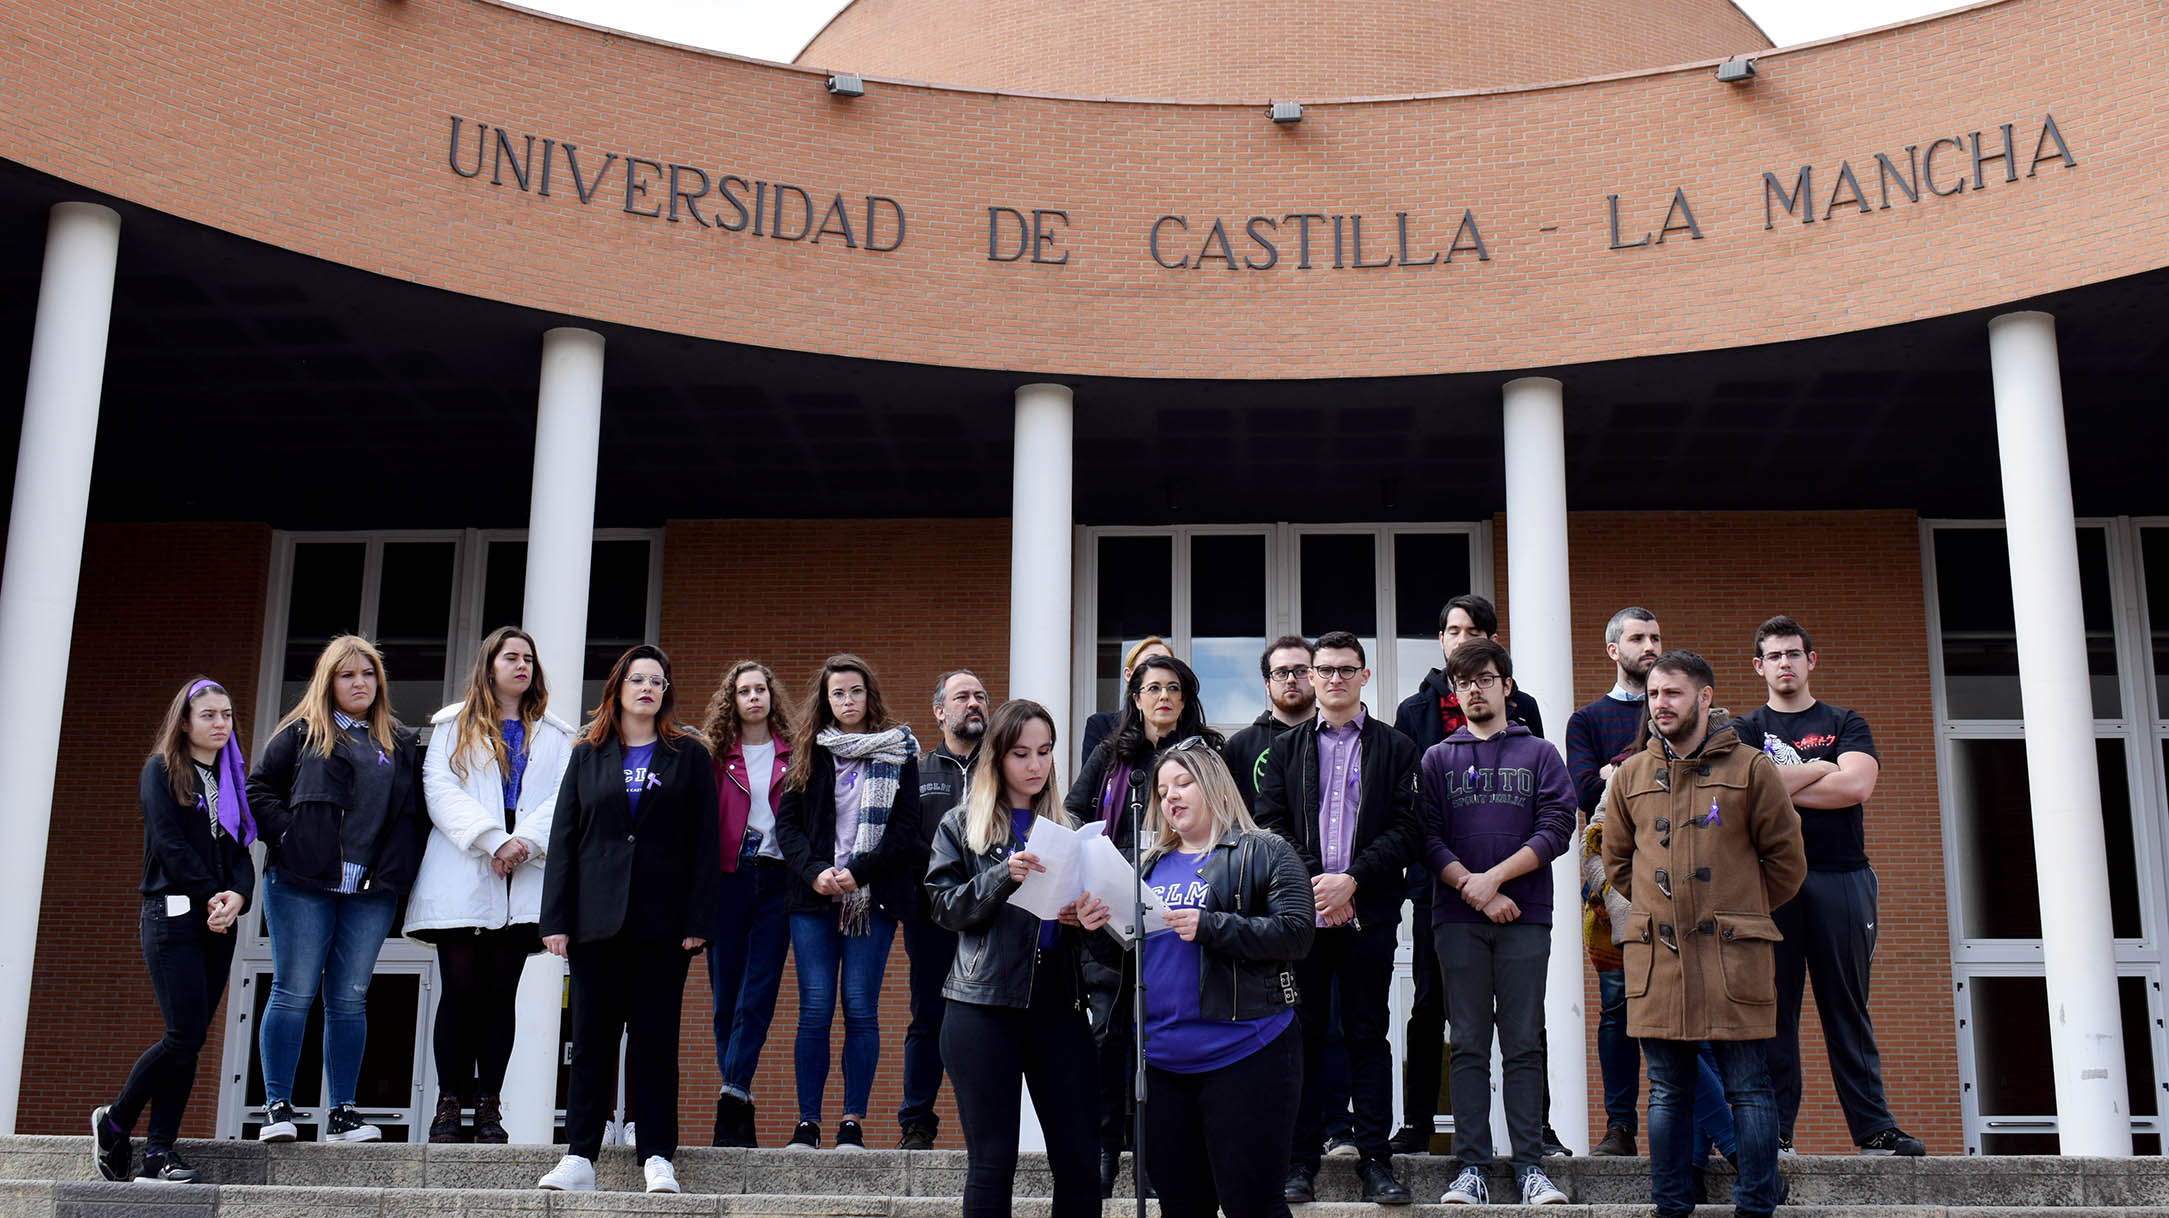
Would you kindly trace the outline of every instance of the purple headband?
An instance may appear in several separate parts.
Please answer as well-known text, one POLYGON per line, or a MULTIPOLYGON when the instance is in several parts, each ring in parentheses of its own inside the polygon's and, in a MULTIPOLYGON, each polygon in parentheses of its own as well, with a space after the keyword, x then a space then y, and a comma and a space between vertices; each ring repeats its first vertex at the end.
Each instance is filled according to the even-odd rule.
MULTIPOLYGON (((220 793, 218 804, 219 825, 236 841, 245 846, 255 841, 258 835, 256 823, 247 805, 245 790, 245 769, 236 736, 230 735, 217 760, 216 772, 220 793)), ((184 706, 206 688, 224 688, 214 681, 205 678, 191 686, 184 698, 184 706)))

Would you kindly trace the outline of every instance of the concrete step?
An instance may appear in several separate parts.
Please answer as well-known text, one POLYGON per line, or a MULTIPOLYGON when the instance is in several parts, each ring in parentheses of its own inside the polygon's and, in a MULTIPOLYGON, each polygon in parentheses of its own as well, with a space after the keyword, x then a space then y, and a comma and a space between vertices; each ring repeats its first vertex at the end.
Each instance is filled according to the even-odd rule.
MULTIPOLYGON (((2169 1216, 2169 1161, 2161 1158, 1991 1157, 1866 1158, 1808 1157, 1782 1163, 1794 1204, 1853 1207, 2159 1207, 2169 1216)), ((372 1194, 475 1191, 527 1213, 503 1194, 534 1191, 534 1182, 562 1154, 562 1147, 187 1141, 181 1151, 212 1184, 275 1189, 355 1189, 372 1194)), ((706 1196, 853 1198, 885 1215, 893 1201, 944 1200, 952 1211, 963 1190, 966 1162, 964 1152, 730 1150, 687 1147, 677 1155, 678 1176, 688 1193, 706 1196)), ((94 1179, 88 1137, 24 1136, 0 1138, 0 1180, 69 1183, 94 1179)), ((1546 1159, 1545 1168, 1576 1203, 1587 1205, 1647 1205, 1647 1159, 1546 1159)), ((1459 1167, 1444 1156, 1401 1156, 1395 1167, 1419 1200, 1436 1199, 1459 1167)), ((641 1177, 631 1148, 609 1147, 597 1163, 602 1190, 622 1195, 639 1189, 641 1177)), ((1328 1159, 1316 1182, 1321 1203, 1354 1202, 1359 1192, 1353 1161, 1328 1159)), ((1022 1155, 1014 1189, 1018 1196, 1044 1198, 1052 1189, 1043 1154, 1022 1155)), ((1720 1160, 1710 1174, 1710 1196, 1729 1197, 1731 1173, 1720 1160)), ((1495 1174, 1493 1196, 1514 1196, 1504 1169, 1495 1174)), ((1320 1218, 1332 1211, 1313 1206, 1300 1213, 1320 1218)))

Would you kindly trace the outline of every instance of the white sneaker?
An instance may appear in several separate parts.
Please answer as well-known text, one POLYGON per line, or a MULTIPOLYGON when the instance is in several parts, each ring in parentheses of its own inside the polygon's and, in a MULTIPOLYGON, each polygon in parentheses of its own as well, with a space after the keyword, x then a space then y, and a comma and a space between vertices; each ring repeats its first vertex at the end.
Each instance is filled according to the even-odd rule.
POLYGON ((596 1177, 593 1162, 586 1158, 568 1153, 562 1157, 559 1164, 539 1179, 538 1187, 545 1190, 570 1191, 594 1191, 596 1187, 596 1177))
POLYGON ((1531 1167, 1522 1175, 1520 1183, 1521 1203, 1525 1205, 1565 1204, 1568 1200, 1567 1195, 1555 1186, 1540 1168, 1531 1167))
POLYGON ((644 1161, 646 1191, 652 1193, 681 1193, 681 1189, 671 1161, 659 1156, 651 1156, 644 1161))
POLYGON ((1488 1184, 1485 1172, 1477 1167, 1464 1167, 1456 1177, 1446 1193, 1440 1199, 1442 1204, 1463 1204, 1488 1205, 1488 1184))

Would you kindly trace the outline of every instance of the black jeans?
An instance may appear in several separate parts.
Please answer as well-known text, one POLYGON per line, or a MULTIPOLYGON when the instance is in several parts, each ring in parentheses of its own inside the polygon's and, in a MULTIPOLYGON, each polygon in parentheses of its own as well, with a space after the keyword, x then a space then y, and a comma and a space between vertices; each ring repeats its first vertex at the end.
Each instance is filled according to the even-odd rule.
POLYGON ((1390 996, 1398 924, 1388 921, 1356 927, 1319 928, 1308 956, 1296 964, 1297 985, 1305 1000, 1299 1009, 1305 1065, 1290 1162, 1316 1172, 1321 1155, 1326 1101, 1326 1052, 1333 1006, 1329 999, 1337 982, 1342 1038, 1346 1053, 1348 1094, 1352 1102, 1352 1137, 1365 1158, 1387 1158, 1391 1130, 1392 1064, 1389 1040, 1390 996))
POLYGON ((513 1044, 517 988, 527 957, 541 947, 534 923, 494 929, 447 929, 434 932, 443 989, 432 1033, 440 1094, 454 1095, 470 1106, 478 1096, 500 1096, 513 1044))
POLYGON ((1849 871, 1809 871, 1798 894, 1771 914, 1783 938, 1775 947, 1778 1012, 1777 1035, 1768 1042, 1769 1070, 1776 1097, 1780 1135, 1790 1139, 1802 1100, 1799 1029, 1806 982, 1812 977, 1834 1088, 1855 1144, 1895 1126, 1884 1097, 1879 1053, 1868 1011, 1871 966, 1877 941, 1878 882, 1871 868, 1849 871))
POLYGON ((1405 1028, 1406 1053, 1403 1074, 1404 1123, 1426 1134, 1435 1132, 1443 1065, 1446 1007, 1434 942, 1430 930, 1430 904, 1426 899, 1413 905, 1412 967, 1415 994, 1405 1028))
POLYGON ((960 1002, 949 1003, 941 1034, 967 1150, 968 1168, 961 1209, 966 1218, 1007 1218, 1011 1214, 1020 1121, 1020 1079, 1030 1093, 1043 1132, 1053 1184, 1053 1218, 1093 1218, 1100 1213, 1095 1135, 1095 1059, 1092 1033, 1070 984, 1044 984, 1061 967, 1043 962, 1030 1008, 1007 1008, 960 1002))
POLYGON ((1495 1031, 1502 1060, 1501 1086, 1515 1176, 1540 1162, 1546 1083, 1542 1036, 1551 926, 1518 922, 1502 924, 1455 921, 1439 925, 1433 931, 1452 1027, 1452 1092, 1455 1121, 1454 1152, 1464 1167, 1489 1168, 1493 1161, 1490 1115, 1490 1054, 1495 1031))
POLYGON ((626 1062, 629 1117, 636 1124, 637 1154, 674 1159, 678 1136, 679 1029, 683 990, 691 956, 679 947, 619 937, 590 943, 574 943, 567 954, 571 987, 572 1042, 567 1105, 567 1150, 592 1161, 599 1152, 603 1131, 614 1106, 618 1047, 621 1031, 627 1037, 626 1062))
POLYGON ((1290 1212, 1282 1191, 1304 1067, 1301 1029, 1294 1023, 1252 1055, 1217 1070, 1192 1075, 1148 1067, 1145 1103, 1146 1134, 1155 1151, 1152 1177, 1164 1218, 1213 1218, 1216 1207, 1228 1218, 1288 1218, 1290 1212))
POLYGON ((110 1110, 110 1119, 123 1130, 132 1130, 146 1105, 150 1111, 145 1150, 172 1147, 192 1090, 200 1052, 213 1016, 226 989, 237 933, 214 933, 207 928, 205 910, 193 906, 188 913, 168 918, 163 896, 144 898, 139 921, 141 947, 165 1028, 164 1035, 138 1058, 110 1110))
POLYGON ((940 993, 957 951, 958 935, 915 911, 899 923, 909 960, 910 1020, 902 1051, 902 1104, 897 1116, 900 1127, 920 1123, 939 1128, 934 1108, 943 1077, 943 1026, 947 1001, 940 993))

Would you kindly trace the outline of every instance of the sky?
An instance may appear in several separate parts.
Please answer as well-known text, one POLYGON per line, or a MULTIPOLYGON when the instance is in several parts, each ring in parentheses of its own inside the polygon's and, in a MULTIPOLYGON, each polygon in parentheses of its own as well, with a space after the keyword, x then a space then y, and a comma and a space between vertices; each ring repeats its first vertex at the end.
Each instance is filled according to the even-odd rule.
MULTIPOLYGON (((670 41, 776 61, 790 62, 845 1, 841 0, 513 0, 523 6, 670 41)), ((1780 47, 1858 31, 1960 6, 1959 0, 1741 0, 1741 6, 1780 47)))

